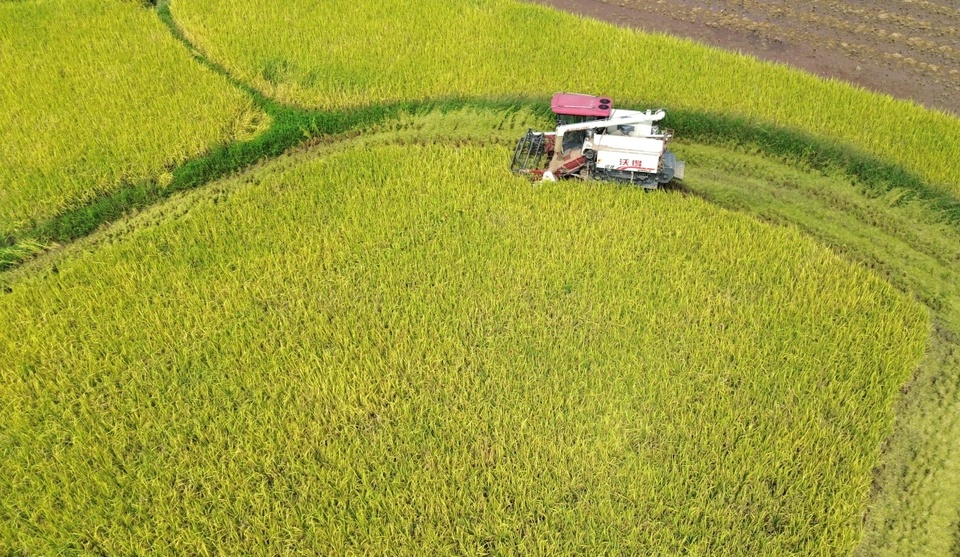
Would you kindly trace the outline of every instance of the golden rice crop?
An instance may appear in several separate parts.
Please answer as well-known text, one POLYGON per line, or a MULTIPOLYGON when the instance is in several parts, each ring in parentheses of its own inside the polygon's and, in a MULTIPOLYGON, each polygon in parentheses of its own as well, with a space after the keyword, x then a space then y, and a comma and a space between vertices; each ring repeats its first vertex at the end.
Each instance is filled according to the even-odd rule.
POLYGON ((688 186, 718 203, 762 214, 764 219, 791 222, 813 236, 880 271, 891 282, 931 308, 935 325, 924 359, 903 392, 893 430, 884 443, 884 451, 874 479, 875 490, 868 506, 862 537, 854 556, 950 555, 955 544, 960 507, 960 469, 955 448, 960 445, 960 349, 960 264, 960 229, 944 224, 938 214, 922 204, 903 202, 901 191, 878 197, 865 197, 855 183, 786 167, 775 161, 717 147, 698 145, 676 145, 677 151, 689 164, 688 186))
POLYGON ((621 554, 806 555, 847 552, 857 539, 872 473, 897 394, 922 352, 927 331, 924 311, 872 274, 844 261, 791 228, 767 226, 692 197, 598 184, 554 183, 533 187, 505 171, 503 147, 374 145, 367 137, 361 148, 291 157, 146 212, 90 250, 75 249, 10 276, 0 291, 0 432, 0 550, 43 554, 84 549, 112 554, 156 553, 621 554))
POLYGON ((956 118, 835 81, 825 81, 805 73, 671 37, 644 34, 510 0, 443 0, 366 2, 353 0, 261 2, 253 0, 171 0, 172 11, 191 39, 212 58, 268 94, 292 103, 323 108, 353 106, 410 99, 446 97, 543 96, 562 89, 610 95, 622 104, 651 104, 737 114, 842 140, 884 159, 896 162, 954 193, 960 193, 960 124, 956 118))
POLYGON ((260 117, 247 98, 224 79, 198 65, 151 11, 131 2, 84 0, 31 0, 0 3, 0 138, 0 236, 46 218, 116 188, 124 181, 131 182, 157 176, 170 166, 206 151, 213 145, 253 132, 260 117))

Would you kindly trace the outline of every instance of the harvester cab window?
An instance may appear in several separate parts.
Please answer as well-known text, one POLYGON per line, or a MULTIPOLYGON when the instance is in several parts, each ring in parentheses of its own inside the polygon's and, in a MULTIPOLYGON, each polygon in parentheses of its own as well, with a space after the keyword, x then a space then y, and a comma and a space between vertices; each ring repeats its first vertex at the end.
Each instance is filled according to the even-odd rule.
POLYGON ((563 142, 562 149, 564 153, 572 149, 578 148, 582 148, 584 142, 586 138, 586 131, 582 130, 578 131, 574 131, 568 132, 563 135, 563 142))
POLYGON ((562 114, 558 114, 556 119, 558 126, 581 123, 593 119, 585 116, 578 116, 562 114))

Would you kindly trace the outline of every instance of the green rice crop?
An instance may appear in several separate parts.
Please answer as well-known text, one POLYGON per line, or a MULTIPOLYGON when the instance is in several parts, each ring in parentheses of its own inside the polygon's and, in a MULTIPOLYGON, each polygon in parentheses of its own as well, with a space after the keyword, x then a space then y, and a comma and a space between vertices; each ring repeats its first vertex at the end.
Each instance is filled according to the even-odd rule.
POLYGON ((671 37, 639 33, 512 0, 440 0, 367 2, 351 0, 261 2, 256 0, 170 0, 173 13, 195 45, 240 78, 275 98, 300 105, 323 108, 344 107, 413 99, 457 97, 543 97, 561 89, 610 95, 622 106, 654 105, 739 115, 848 142, 872 154, 900 164, 956 195, 960 188, 960 123, 956 118, 835 81, 825 81, 805 73, 671 37))
POLYGON ((27 0, 0 4, 0 136, 0 238, 127 184, 147 179, 162 180, 171 166, 207 151, 212 145, 251 135, 264 125, 263 116, 247 98, 224 79, 198 65, 150 10, 132 2, 88 0, 27 0))
POLYGON ((925 312, 883 281, 787 227, 772 227, 689 196, 599 184, 557 183, 533 187, 505 171, 503 146, 376 144, 366 135, 352 149, 344 145, 303 152, 171 201, 55 256, 8 274, 0 286, 0 469, 0 551, 45 554, 82 550, 111 554, 353 554, 831 554, 848 552, 856 542, 873 472, 899 390, 922 354, 928 330, 925 312))

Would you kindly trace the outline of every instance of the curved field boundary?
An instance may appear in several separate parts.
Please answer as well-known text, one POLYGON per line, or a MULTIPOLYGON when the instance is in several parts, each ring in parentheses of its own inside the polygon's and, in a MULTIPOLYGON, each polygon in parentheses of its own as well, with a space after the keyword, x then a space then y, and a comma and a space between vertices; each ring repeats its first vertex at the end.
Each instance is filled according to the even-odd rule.
POLYGON ((151 176, 164 181, 168 169, 203 154, 216 145, 252 137, 267 127, 266 115, 255 108, 248 97, 219 76, 197 65, 152 12, 129 2, 101 2, 97 0, 34 0, 0 4, 0 137, 0 246, 9 248, 18 234, 73 208, 84 205, 151 176))
MULTIPOLYGON (((282 153, 293 147, 314 141, 362 132, 365 128, 408 113, 422 114, 437 110, 450 111, 465 108, 534 111, 543 114, 543 127, 549 127, 547 112, 548 101, 488 101, 477 99, 457 99, 403 103, 331 112, 310 111, 284 106, 265 99, 258 103, 273 119, 271 128, 252 139, 219 147, 172 170, 170 180, 164 184, 152 179, 128 185, 14 235, 7 246, 0 246, 0 270, 11 268, 51 247, 85 236, 101 225, 115 220, 130 211, 140 210, 177 192, 194 188, 282 153)), ((960 226, 960 200, 929 185, 917 176, 896 165, 884 162, 842 144, 814 137, 799 131, 767 125, 735 116, 670 109, 667 122, 685 140, 757 149, 815 170, 839 169, 860 180, 865 189, 877 195, 900 190, 902 201, 920 201, 951 226, 960 226)))
MULTIPOLYGON (((944 301, 954 302, 948 289, 896 280, 909 271, 904 259, 891 258, 879 261, 861 246, 849 246, 843 238, 817 230, 815 225, 799 224, 841 251, 883 271, 893 283, 919 295, 934 312, 939 328, 927 360, 902 402, 895 433, 889 443, 887 464, 880 472, 877 489, 879 501, 895 501, 883 512, 870 513, 865 542, 872 541, 868 555, 883 547, 909 547, 916 555, 933 547, 949 547, 958 529, 957 511, 960 507, 941 495, 957 484, 957 454, 950 451, 960 438, 949 417, 953 407, 942 403, 956 400, 956 389, 943 387, 955 384, 960 373, 957 355, 959 324, 951 317, 944 318, 944 301), (926 452, 927 475, 915 471, 910 456, 926 452), (934 510, 930 497, 939 497, 934 510)), ((350 134, 385 121, 405 111, 493 106, 523 108, 524 102, 491 103, 487 101, 460 99, 422 103, 408 103, 332 113, 303 111, 286 107, 260 95, 258 102, 276 118, 271 131, 251 141, 235 144, 186 164, 174 171, 174 181, 165 189, 148 182, 134 187, 131 195, 105 201, 105 209, 80 208, 19 236, 17 246, 0 249, 0 265, 16 266, 31 254, 16 252, 18 245, 25 251, 78 238, 129 210, 144 207, 177 191, 197 186, 308 141, 315 141, 329 133, 350 134)), ((680 134, 703 141, 759 149, 785 159, 792 164, 829 171, 842 169, 859 177, 860 198, 886 193, 880 200, 890 206, 871 217, 884 220, 888 213, 923 214, 932 233, 946 221, 948 233, 956 232, 956 201, 900 167, 883 163, 837 143, 816 139, 798 132, 757 123, 747 119, 673 109, 671 117, 680 134), (907 202, 908 197, 921 203, 907 202)), ((704 194, 719 203, 775 219, 799 223, 795 214, 780 207, 781 215, 764 207, 763 199, 713 192, 704 194)), ((956 267, 947 267, 942 281, 954 281, 956 267)), ((234 79, 234 83, 253 95, 259 94, 234 79)), ((546 118, 545 102, 540 109, 546 118)))
POLYGON ((286 102, 317 108, 355 107, 375 103, 466 96, 497 98, 523 96, 534 98, 562 89, 610 95, 620 104, 736 114, 782 127, 804 129, 841 140, 875 157, 895 162, 952 195, 960 195, 960 169, 952 162, 960 158, 960 119, 891 97, 872 93, 839 81, 826 80, 786 67, 668 36, 641 34, 603 23, 512 0, 380 2, 376 5, 348 0, 330 0, 321 4, 307 0, 294 0, 266 6, 252 0, 170 0, 178 22, 200 50, 261 91, 286 102))
MULTIPOLYGON (((492 100, 463 98, 402 102, 330 111, 310 110, 287 105, 270 98, 233 76, 222 66, 208 59, 190 44, 175 21, 166 2, 161 2, 156 10, 176 38, 182 42, 198 62, 221 75, 250 96, 256 106, 272 118, 270 129, 254 138, 219 147, 172 170, 170 179, 164 183, 151 179, 128 185, 15 234, 0 249, 0 270, 11 268, 51 247, 80 238, 104 223, 113 221, 129 211, 142 209, 174 193, 193 188, 281 153, 297 145, 320 138, 359 132, 367 127, 405 113, 426 113, 435 110, 455 110, 467 107, 538 111, 544 115, 543 126, 549 126, 547 98, 538 99, 492 100)), ((919 200, 952 224, 960 224, 960 200, 898 165, 883 162, 848 145, 744 117, 668 107, 668 124, 687 140, 734 145, 752 145, 770 154, 791 159, 796 163, 820 170, 839 168, 857 178, 876 195, 899 189, 903 201, 919 200)))

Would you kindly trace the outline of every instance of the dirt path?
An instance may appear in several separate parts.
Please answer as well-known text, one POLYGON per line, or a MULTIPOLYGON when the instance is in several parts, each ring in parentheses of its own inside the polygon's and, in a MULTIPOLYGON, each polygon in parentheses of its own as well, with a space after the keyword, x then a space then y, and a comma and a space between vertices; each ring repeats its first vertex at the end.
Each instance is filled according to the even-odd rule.
POLYGON ((762 59, 789 64, 820 76, 845 80, 875 91, 918 102, 923 105, 960 115, 960 7, 953 7, 944 1, 914 0, 815 0, 799 3, 788 0, 528 0, 574 13, 649 32, 664 32, 731 50, 738 50, 762 59))

